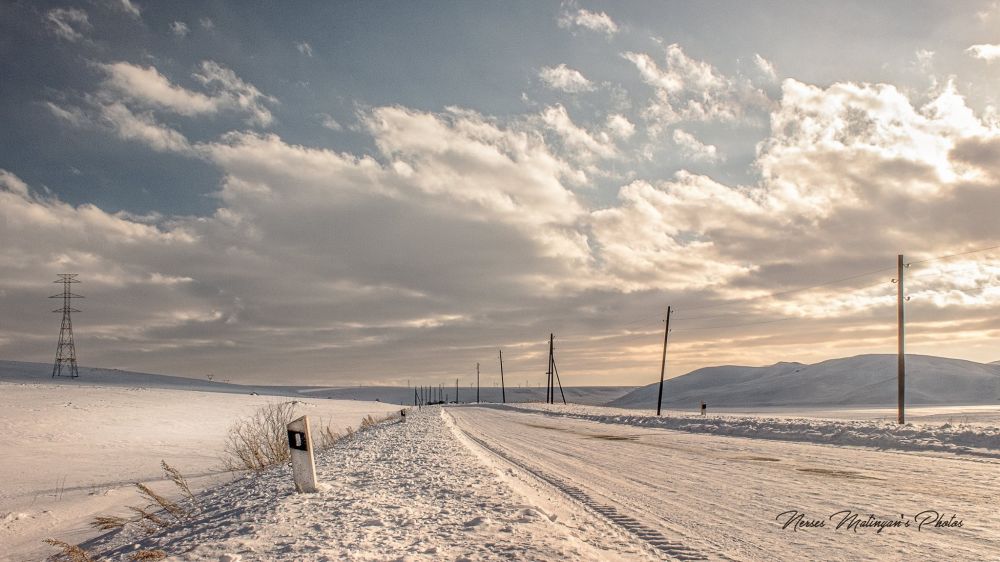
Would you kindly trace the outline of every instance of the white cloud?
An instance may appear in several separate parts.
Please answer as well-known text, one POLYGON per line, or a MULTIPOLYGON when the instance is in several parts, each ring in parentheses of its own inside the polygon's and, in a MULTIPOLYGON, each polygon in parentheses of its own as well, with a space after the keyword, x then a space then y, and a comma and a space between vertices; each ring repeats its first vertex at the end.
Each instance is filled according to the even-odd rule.
POLYGON ((199 25, 204 29, 210 31, 215 29, 215 25, 212 19, 207 17, 199 19, 199 25))
POLYGON ((313 50, 311 46, 308 42, 296 42, 296 47, 299 52, 304 55, 311 58, 313 55, 313 50))
POLYGON ((63 107, 50 102, 45 102, 45 106, 57 117, 66 121, 75 126, 81 126, 89 122, 88 117, 79 108, 73 107, 63 107))
POLYGON ((981 23, 986 23, 1000 12, 1000 2, 994 1, 985 6, 984 8, 976 12, 976 18, 981 23))
POLYGON ((655 95, 645 111, 645 117, 651 121, 654 134, 661 132, 667 126, 682 121, 710 121, 735 122, 743 119, 749 111, 766 109, 769 104, 767 96, 744 79, 732 79, 725 76, 709 63, 693 59, 685 54, 679 45, 671 44, 666 47, 666 67, 662 69, 652 57, 643 53, 627 52, 622 55, 635 65, 644 81, 655 88, 655 95))
POLYGON ((581 27, 593 31, 604 33, 609 36, 616 34, 619 30, 618 26, 605 12, 593 12, 583 9, 564 9, 560 15, 558 21, 558 25, 563 28, 581 27))
POLYGON ((126 13, 135 18, 141 18, 141 9, 130 0, 112 0, 111 5, 117 9, 126 13))
POLYGON ((101 65, 107 74, 105 87, 127 97, 131 101, 163 109, 186 116, 218 112, 220 102, 202 93, 192 91, 173 84, 154 67, 143 67, 124 62, 101 65))
POLYGON ((216 113, 224 109, 234 110, 249 114, 249 122, 264 126, 269 125, 273 119, 266 105, 276 103, 277 99, 263 94, 255 87, 243 81, 231 70, 211 61, 205 61, 193 77, 212 91, 211 95, 193 91, 173 84, 154 67, 143 67, 124 62, 101 65, 108 76, 104 83, 105 90, 138 104, 187 116, 216 113))
POLYGON ((565 64, 561 64, 555 67, 543 67, 539 72, 539 76, 547 86, 553 89, 560 90, 571 93, 578 93, 586 91, 591 91, 595 89, 593 83, 576 70, 569 68, 565 64))
POLYGON ((170 29, 173 34, 178 37, 183 37, 187 36, 191 32, 187 24, 181 21, 175 21, 170 24, 170 29))
POLYGON ((603 132, 592 133, 577 125, 573 122, 564 106, 560 105, 545 108, 540 117, 543 124, 558 135, 568 154, 576 162, 584 164, 592 163, 596 158, 604 159, 613 158, 619 154, 614 142, 608 134, 603 132))
POLYGON ((0 168, 0 187, 23 198, 27 198, 29 195, 28 185, 20 179, 20 178, 6 170, 0 168))
POLYGON ((613 136, 622 139, 630 139, 634 134, 636 129, 634 124, 630 122, 627 118, 619 114, 613 114, 608 116, 606 126, 613 136))
POLYGON ((683 155, 693 160, 712 163, 717 162, 723 159, 716 146, 704 144, 691 134, 679 128, 673 131, 672 138, 675 144, 680 148, 683 155))
POLYGON ((990 62, 999 58, 1000 58, 1000 44, 976 44, 965 50, 970 56, 990 62))
POLYGON ((335 119, 330 115, 326 113, 321 113, 316 116, 320 119, 320 124, 325 128, 335 131, 339 131, 343 129, 343 126, 335 119))
POLYGON ((100 109, 101 121, 115 131, 118 136, 124 140, 141 142, 160 152, 171 152, 186 153, 191 152, 192 148, 186 138, 178 132, 156 121, 150 112, 136 114, 123 104, 118 102, 114 102, 104 105, 100 109))
POLYGON ((96 99, 88 96, 89 105, 86 109, 72 106, 64 107, 49 102, 45 104, 53 115, 77 127, 89 127, 110 131, 123 140, 140 142, 159 152, 172 152, 193 156, 197 152, 181 133, 157 121, 151 112, 134 113, 131 109, 121 102, 96 99))
POLYGON ((773 63, 760 55, 755 53, 754 58, 754 63, 763 75, 772 81, 777 79, 777 74, 773 63))
MULTIPOLYGON (((231 356, 204 342, 233 342, 262 373, 294 360, 325 365, 342 373, 419 364, 437 373, 442 363, 416 361, 444 345, 480 354, 485 339, 519 343, 572 324, 559 319, 586 316, 613 330, 618 318, 633 319, 668 297, 681 302, 759 295, 890 264, 900 249, 933 255, 995 243, 994 212, 1000 205, 1000 133, 975 115, 950 82, 921 107, 893 86, 843 83, 820 87, 786 79, 755 161, 761 180, 747 187, 684 171, 665 181, 634 181, 620 188, 616 202, 599 204, 573 193, 583 171, 621 153, 614 142, 634 136, 635 126, 617 113, 594 127, 574 123, 564 106, 547 107, 538 115, 506 121, 455 107, 438 114, 394 105, 365 111, 361 122, 375 147, 373 156, 295 145, 275 135, 239 130, 194 146, 155 119, 154 109, 191 102, 148 73, 141 75, 157 86, 141 99, 166 99, 141 111, 131 96, 122 101, 96 96, 91 118, 123 138, 202 158, 220 172, 219 208, 212 216, 143 219, 32 197, 24 181, 0 173, 0 239, 17 241, 0 246, 5 315, 36 280, 64 267, 79 268, 100 300, 103 291, 114 321, 93 321, 89 334, 135 338, 113 352, 124 363, 133 347, 148 348, 142 365, 169 365, 181 354, 198 354, 199 364, 230 365, 231 356), (392 344, 398 355, 374 366, 366 355, 373 343, 392 344), (156 309, 118 306, 120 295, 141 293, 156 309), (479 328, 487 323, 497 329, 484 336, 479 328)), ((878 312, 892 305, 879 290, 798 295, 733 306, 736 313, 808 315, 829 320, 878 312)), ((996 268, 959 268, 947 273, 952 285, 913 281, 912 289, 928 306, 985 310, 996 304, 996 268)), ((727 79, 710 67, 677 65, 650 75, 658 90, 687 95, 699 85, 728 101, 727 79)), ((674 142, 698 153, 711 153, 707 145, 675 125, 674 142)), ((74 109, 50 103, 49 110, 70 123, 87 117, 74 109)))
POLYGON ((761 213, 759 206, 737 191, 699 176, 680 174, 677 182, 665 183, 658 188, 646 182, 638 181, 620 188, 618 206, 592 212, 591 226, 604 271, 609 277, 609 286, 628 291, 648 290, 654 288, 676 291, 719 286, 750 272, 750 267, 736 263, 719 248, 711 238, 711 233, 720 228, 738 228, 761 213))
POLYGON ((204 61, 201 66, 201 72, 194 74, 194 78, 203 84, 216 90, 216 97, 222 104, 237 108, 250 114, 249 122, 264 126, 269 125, 273 119, 272 115, 264 104, 276 104, 277 100, 273 97, 263 94, 254 86, 243 81, 231 70, 211 61, 204 61))
POLYGON ((48 24, 49 29, 59 37, 71 42, 75 42, 84 39, 83 32, 92 29, 87 13, 81 9, 71 8, 57 8, 47 12, 45 18, 48 24))

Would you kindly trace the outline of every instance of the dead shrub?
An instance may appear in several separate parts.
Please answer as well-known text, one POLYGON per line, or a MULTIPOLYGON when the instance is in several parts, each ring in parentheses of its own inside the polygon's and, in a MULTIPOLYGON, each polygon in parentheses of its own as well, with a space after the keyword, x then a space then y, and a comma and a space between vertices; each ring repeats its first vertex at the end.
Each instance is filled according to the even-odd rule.
POLYGON ((259 472, 271 466, 289 461, 290 453, 287 443, 287 426, 295 417, 294 402, 271 403, 258 409, 252 416, 237 421, 229 427, 224 448, 223 464, 226 470, 259 472))

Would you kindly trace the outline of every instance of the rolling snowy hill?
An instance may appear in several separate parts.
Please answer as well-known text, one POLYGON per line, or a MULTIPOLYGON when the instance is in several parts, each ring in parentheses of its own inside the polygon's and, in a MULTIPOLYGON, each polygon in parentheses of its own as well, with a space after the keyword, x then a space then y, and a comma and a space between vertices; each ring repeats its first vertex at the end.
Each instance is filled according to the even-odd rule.
MULTIPOLYGON (((666 381, 664 385, 664 404, 688 407, 703 400, 713 406, 740 407, 809 405, 864 405, 895 404, 897 388, 897 355, 875 354, 829 360, 811 365, 784 362, 764 367, 724 366, 703 368, 666 381)), ((1000 366, 956 359, 919 355, 906 355, 906 402, 914 404, 985 404, 1000 402, 1000 366)), ((658 382, 636 390, 608 404, 612 406, 631 408, 656 406, 658 382)))
MULTIPOLYGON (((76 379, 51 377, 52 364, 0 360, 0 382, 53 384, 62 385, 168 389, 247 394, 345 400, 377 401, 395 404, 409 405, 413 403, 414 388, 405 386, 316 386, 278 385, 245 385, 168 375, 133 372, 114 369, 79 367, 80 377, 76 379)), ((635 389, 635 386, 581 386, 563 388, 567 402, 588 405, 599 405, 618 398, 635 389)), ((508 386, 505 399, 509 402, 531 402, 545 400, 545 389, 541 387, 508 386)), ((502 402, 500 387, 485 386, 480 389, 480 402, 502 402)), ((475 401, 476 387, 460 386, 459 399, 463 402, 475 401)), ((450 401, 454 401, 455 389, 454 385, 445 385, 441 392, 450 401)))

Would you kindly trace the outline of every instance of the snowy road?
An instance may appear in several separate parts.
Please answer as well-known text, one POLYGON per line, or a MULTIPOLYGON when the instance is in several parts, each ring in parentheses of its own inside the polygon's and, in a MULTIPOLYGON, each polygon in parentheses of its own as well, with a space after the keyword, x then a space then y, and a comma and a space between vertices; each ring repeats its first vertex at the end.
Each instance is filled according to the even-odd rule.
POLYGON ((749 560, 800 559, 887 560, 913 559, 1000 560, 1000 516, 996 507, 1000 498, 1000 461, 929 453, 900 452, 676 432, 483 407, 448 408, 457 429, 486 455, 491 455, 560 489, 566 502, 586 505, 635 537, 670 557, 749 560), (919 527, 915 516, 929 509, 963 522, 961 527, 934 527, 932 522, 919 527), (847 510, 857 515, 856 521, 868 521, 869 514, 888 522, 910 523, 908 527, 849 527, 849 520, 837 529, 847 510), (779 514, 795 510, 807 519, 825 521, 822 528, 781 528, 792 513, 777 520, 779 514))

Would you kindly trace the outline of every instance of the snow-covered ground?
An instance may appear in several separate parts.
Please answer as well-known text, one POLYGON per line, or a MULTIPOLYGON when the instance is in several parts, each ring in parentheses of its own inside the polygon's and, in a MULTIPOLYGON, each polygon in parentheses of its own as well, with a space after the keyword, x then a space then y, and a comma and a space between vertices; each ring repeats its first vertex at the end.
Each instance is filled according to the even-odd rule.
MULTIPOLYGON (((125 514, 124 506, 138 503, 133 482, 156 482, 164 478, 159 465, 162 458, 191 478, 198 489, 227 480, 228 475, 220 471, 220 455, 228 425, 267 403, 292 399, 267 396, 183 390, 96 386, 79 379, 72 384, 20 383, 0 383, 0 560, 20 561, 38 559, 53 551, 40 540, 51 537, 75 543, 98 534, 88 524, 94 515, 125 514)), ((364 416, 398 410, 398 406, 369 402, 296 398, 298 411, 319 422, 341 428, 357 425, 364 416)))
MULTIPOLYGON (((356 426, 362 417, 398 411, 399 406, 359 399, 395 396, 399 389, 274 387, 280 396, 250 395, 246 388, 153 375, 91 371, 96 381, 46 381, 0 366, 0 560, 40 560, 55 550, 40 541, 49 537, 80 544, 110 559, 126 560, 136 548, 162 548, 175 560, 458 560, 827 559, 985 559, 1000 550, 1000 517, 994 508, 1000 498, 1000 407, 990 405, 910 407, 908 425, 896 426, 891 407, 760 407, 747 411, 711 409, 708 416, 668 409, 662 418, 647 410, 533 403, 425 407, 402 423, 387 423, 346 440, 317 456, 317 470, 325 488, 316 494, 293 494, 288 466, 236 480, 219 469, 222 444, 229 424, 267 403, 293 400, 315 425, 356 426), (134 527, 101 536, 88 525, 95 515, 129 515, 124 506, 141 504, 131 483, 145 481, 164 494, 178 496, 159 470, 161 458, 192 478, 201 508, 191 519, 149 536, 134 527), (910 523, 910 527, 835 529, 842 510, 883 521, 910 523), (919 526, 916 515, 929 509, 963 521, 962 527, 919 526), (782 528, 781 514, 792 511, 826 522, 824 528, 782 528)), ((617 392, 577 390, 584 401, 617 392)))
MULTIPOLYGON (((973 424, 941 422, 913 423, 902 425, 878 417, 860 420, 844 419, 828 419, 815 415, 804 408, 788 408, 785 416, 761 414, 730 413, 703 415, 665 410, 660 418, 653 413, 641 413, 633 409, 537 403, 512 405, 483 405, 487 407, 541 413, 556 417, 567 417, 603 423, 667 429, 679 431, 772 440, 795 441, 913 451, 934 451, 985 457, 1000 458, 1000 425, 981 422, 973 424), (796 414, 804 417, 791 417, 786 414, 796 414)), ((950 419, 967 417, 960 408, 944 408, 950 419)), ((983 418, 990 419, 981 409, 976 409, 983 418)), ((995 406, 986 411, 997 412, 995 406)), ((819 414, 831 412, 824 409, 819 414)))
POLYGON ((314 494, 293 494, 287 466, 211 490, 198 497, 202 509, 189 520, 148 537, 133 526, 83 545, 112 560, 125 560, 137 549, 163 549, 174 560, 282 561, 289 560, 637 560, 654 559, 763 561, 781 559, 850 560, 986 560, 1000 552, 1000 515, 995 508, 1000 496, 1000 459, 939 452, 899 451, 715 435, 594 420, 522 408, 469 406, 429 407, 409 415, 405 423, 388 423, 360 434, 317 456, 317 470, 324 489, 314 494), (795 514, 818 525, 823 527, 795 526, 795 514))
POLYGON ((147 538, 135 526, 84 546, 110 560, 125 560, 138 548, 163 550, 179 560, 263 560, 272 561, 333 560, 582 560, 654 559, 648 546, 632 541, 629 535, 579 507, 555 501, 557 508, 545 509, 557 492, 534 482, 523 485, 519 494, 510 487, 511 474, 492 470, 456 437, 438 406, 411 412, 404 423, 391 422, 358 434, 317 455, 317 473, 323 489, 315 494, 297 494, 292 490, 290 470, 285 465, 260 476, 249 477, 208 492, 200 498, 201 512, 190 521, 147 538))
POLYGON ((1000 512, 995 508, 1000 497, 1000 463, 996 458, 889 451, 692 433, 500 408, 459 407, 448 409, 457 427, 516 469, 530 472, 563 492, 568 501, 585 505, 669 557, 702 556, 709 559, 763 560, 994 560, 1000 550, 1000 512), (824 528, 782 528, 791 510, 803 514, 805 519, 826 521, 824 528), (885 528, 837 525, 849 513, 858 515, 857 521, 879 520, 910 525, 885 528), (925 511, 936 511, 948 522, 953 514, 962 527, 937 527, 914 518, 925 511))

